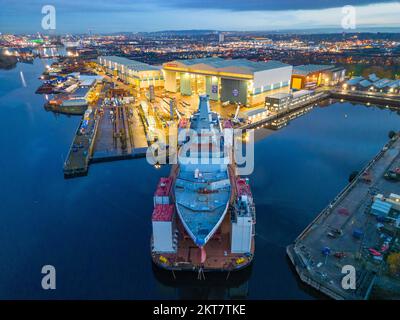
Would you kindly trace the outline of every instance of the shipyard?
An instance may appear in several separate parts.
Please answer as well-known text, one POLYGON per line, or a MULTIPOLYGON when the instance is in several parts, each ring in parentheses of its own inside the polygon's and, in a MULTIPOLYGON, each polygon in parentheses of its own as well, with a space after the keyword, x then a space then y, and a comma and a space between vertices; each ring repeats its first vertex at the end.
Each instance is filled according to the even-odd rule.
MULTIPOLYGON (((243 60, 225 60, 218 58, 197 59, 167 62, 158 67, 120 57, 100 56, 96 62, 74 64, 72 70, 62 65, 49 66, 41 78, 48 79, 46 84, 55 95, 57 101, 60 94, 64 97, 58 109, 51 110, 57 112, 83 115, 64 165, 64 175, 67 179, 88 174, 90 164, 110 161, 134 159, 148 156, 149 147, 154 143, 162 144, 163 150, 167 150, 172 131, 176 135, 192 127, 191 123, 196 123, 196 115, 202 112, 202 100, 207 113, 218 119, 216 125, 230 129, 256 130, 263 128, 274 130, 282 129, 291 121, 307 113, 319 104, 328 104, 333 99, 360 101, 394 107, 398 105, 398 96, 392 92, 398 82, 371 77, 379 84, 364 89, 355 85, 364 80, 360 77, 346 77, 344 69, 329 65, 303 65, 295 67, 277 62, 259 63, 243 60), (389 88, 387 92, 373 90, 380 85, 389 88), (83 101, 81 112, 76 112, 76 105, 83 101)), ((246 179, 233 177, 234 168, 227 166, 231 191, 229 203, 218 225, 212 232, 206 242, 199 244, 180 213, 174 189, 179 185, 179 165, 172 165, 170 176, 160 179, 154 197, 154 210, 152 214, 153 235, 151 245, 153 263, 163 269, 173 271, 196 271, 198 279, 206 278, 203 273, 209 271, 238 271, 251 264, 255 251, 254 239, 255 211, 252 196, 246 179), (237 216, 242 197, 246 198, 248 211, 243 216, 237 216), (247 237, 239 239, 235 232, 239 227, 242 238, 244 228, 248 228, 247 237), (241 243, 241 249, 237 248, 237 243, 241 243), (248 227, 243 224, 248 219, 248 227)), ((305 245, 309 231, 304 231, 293 246, 288 246, 288 254, 302 280, 334 298, 368 298, 376 278, 374 268, 362 270, 359 291, 350 296, 327 293, 318 281, 333 283, 323 266, 333 259, 333 273, 351 257, 359 260, 365 247, 356 242, 357 252, 349 252, 351 237, 340 241, 348 226, 361 225, 357 230, 363 235, 368 223, 347 208, 336 209, 347 213, 339 215, 346 218, 343 222, 336 217, 328 222, 328 212, 334 212, 332 203, 315 221, 320 221, 324 217, 324 222, 315 222, 310 229, 321 235, 321 229, 328 225, 327 235, 322 232, 323 256, 326 260, 315 262, 309 250, 322 251, 309 248, 305 245), (299 270, 299 264, 306 258, 307 263, 316 263, 316 273, 321 279, 305 278, 304 272, 299 270), (325 244, 327 239, 340 243, 343 247, 325 244)), ((215 191, 198 188, 199 197, 207 197, 215 191)), ((360 179, 374 175, 368 167, 360 179)), ((201 173, 200 168, 192 168, 194 176, 198 178, 201 173)), ((382 255, 377 251, 374 261, 380 261, 382 255)), ((158 161, 154 161, 155 168, 161 165, 158 161)), ((318 243, 313 237, 312 248, 318 243)), ((366 203, 360 203, 358 207, 365 207, 366 203)))
MULTIPOLYGON (((0 210, 2 214, 1 245, 0 300, 126 300, 139 305, 130 309, 154 318, 217 315, 253 317, 253 300, 259 300, 257 314, 271 312, 266 300, 284 300, 284 306, 294 300, 330 300, 326 309, 345 314, 344 304, 332 300, 362 301, 357 313, 376 300, 400 300, 400 28, 397 2, 374 0, 348 3, 299 1, 291 3, 260 1, 201 2, 192 0, 117 2, 59 1, 45 5, 22 0, 18 4, 8 3, 3 13, 0 37, 0 95, 1 147, 0 210)), ((315 302, 296 304, 296 311, 316 315, 315 302)))
MULTIPOLYGON (((92 114, 90 118, 84 117, 77 131, 79 136, 89 124, 93 129, 88 131, 90 143, 81 148, 82 152, 75 152, 77 144, 73 143, 64 167, 66 176, 73 177, 75 173, 79 176, 88 172, 90 163, 145 157, 147 147, 158 140, 158 134, 168 136, 168 130, 172 126, 179 130, 187 125, 190 116, 196 109, 196 100, 199 94, 205 94, 209 96, 211 108, 217 112, 236 129, 281 128, 291 120, 312 109, 312 106, 330 99, 357 101, 396 107, 398 102, 397 95, 349 89, 347 84, 354 80, 345 80, 345 69, 327 65, 310 65, 299 69, 277 62, 258 64, 243 60, 234 61, 218 59, 191 60, 179 62, 183 65, 190 65, 192 69, 179 69, 177 62, 167 63, 157 68, 147 64, 119 57, 99 57, 96 62, 82 63, 74 63, 71 70, 69 60, 63 63, 49 66, 41 78, 46 80, 44 86, 54 94, 38 91, 46 96, 45 110, 72 115, 82 115, 88 110, 92 114), (252 80, 242 70, 260 70, 260 79, 252 80), (190 74, 191 70, 202 73, 196 69, 209 63, 206 75, 190 74), (220 65, 232 74, 225 73, 226 81, 223 72, 217 70, 220 65), (301 79, 297 73, 304 69, 307 76, 301 79), (254 88, 254 82, 260 84, 262 89, 254 88), (230 80, 234 75, 237 71, 237 80, 230 80), (81 158, 74 161, 71 157, 81 158), (307 73, 309 68, 313 73, 307 73), (211 72, 210 67, 216 70, 211 72)), ((387 85, 394 85, 392 81, 387 81, 387 85)))
MULTIPOLYGON (((334 99, 343 99, 376 103, 386 106, 397 106, 398 98, 390 89, 387 93, 373 91, 371 85, 366 92, 360 87, 351 87, 362 78, 346 78, 344 69, 326 65, 305 65, 294 67, 276 62, 264 65, 242 60, 232 61, 212 58, 172 62, 156 67, 124 58, 105 56, 89 64, 92 75, 82 75, 76 72, 65 76, 48 72, 43 78, 54 77, 62 82, 71 82, 61 87, 74 88, 60 107, 76 112, 66 101, 85 100, 83 117, 64 165, 65 178, 87 175, 91 163, 147 157, 147 149, 153 143, 162 141, 168 147, 168 140, 158 135, 175 127, 175 134, 192 126, 193 116, 201 112, 202 98, 208 115, 210 106, 220 114, 215 114, 222 127, 248 129, 268 128, 274 130, 281 129, 294 119, 310 111, 315 105, 334 99), (247 69, 252 70, 261 70, 263 78, 251 78, 242 72, 247 69), (254 83, 262 83, 261 90, 254 88, 254 83), (200 96, 199 108, 196 114, 196 100, 200 96), (267 74, 264 70, 272 70, 272 78, 267 74), (236 71, 237 79, 231 80, 236 71), (278 72, 281 67, 287 73, 278 72), (88 99, 89 91, 94 98, 88 99)), ((151 245, 153 263, 164 269, 174 271, 196 271, 198 279, 205 278, 204 272, 218 270, 228 272, 239 270, 251 264, 255 251, 254 239, 255 212, 251 192, 245 179, 232 177, 233 169, 228 167, 231 189, 230 202, 218 226, 203 245, 198 244, 194 235, 179 212, 174 188, 179 184, 179 165, 172 165, 170 176, 160 179, 154 197, 154 210, 152 214, 153 235, 151 245), (239 217, 235 213, 243 196, 250 201, 250 211, 243 216, 240 229, 246 228, 244 222, 250 218, 246 237, 241 239, 235 233, 239 217), (237 243, 241 243, 242 249, 236 248, 237 243)), ((364 208, 361 216, 338 204, 336 199, 316 220, 309 228, 321 237, 316 239, 311 231, 304 231, 293 246, 288 246, 288 254, 302 280, 334 298, 368 298, 377 277, 373 268, 361 270, 360 290, 350 296, 331 293, 318 282, 333 284, 335 280, 329 278, 352 258, 351 262, 361 264, 360 257, 372 255, 374 244, 369 250, 353 237, 345 238, 344 234, 360 232, 359 237, 364 237, 364 230, 371 229, 364 220, 366 202, 355 206, 364 208), (301 272, 301 263, 311 268, 308 264, 316 264, 318 280, 301 272), (324 258, 319 261, 308 251, 317 252, 324 258), (355 225, 361 225, 356 231, 346 230, 355 225), (346 213, 327 215, 334 210, 346 213), (321 249, 314 249, 317 243, 319 238, 321 249), (355 242, 351 253, 349 240, 355 242), (312 243, 311 248, 307 248, 308 237, 312 243), (327 239, 337 243, 328 245, 327 239), (319 231, 327 226, 329 231, 319 231), (331 259, 334 267, 328 266, 331 259)), ((206 197, 216 191, 199 188, 199 197, 206 197)), ((360 179, 374 176, 372 169, 367 168, 360 179)), ((377 251, 373 261, 381 261, 382 254, 377 251)), ((192 174, 198 178, 202 171, 196 167, 192 174)), ((369 186, 368 195, 372 194, 378 188, 369 186)), ((397 82, 382 81, 392 88, 397 82)), ((392 236, 381 233, 386 236, 393 242, 392 236)), ((373 80, 383 83, 379 78, 373 80)), ((357 184, 358 178, 351 184, 357 184)))

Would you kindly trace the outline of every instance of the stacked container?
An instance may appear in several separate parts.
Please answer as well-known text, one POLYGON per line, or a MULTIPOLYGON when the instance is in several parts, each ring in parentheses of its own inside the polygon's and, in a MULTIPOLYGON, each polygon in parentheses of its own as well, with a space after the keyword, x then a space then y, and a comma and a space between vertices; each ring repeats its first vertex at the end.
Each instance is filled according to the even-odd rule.
POLYGON ((236 181, 236 194, 237 196, 232 214, 231 252, 234 253, 250 253, 252 241, 254 234, 253 230, 255 218, 255 212, 253 200, 250 187, 246 180, 238 177, 236 181))
POLYGON ((161 178, 154 196, 154 208, 152 216, 153 238, 153 251, 159 253, 172 253, 176 252, 175 229, 175 206, 171 202, 172 178, 161 178))

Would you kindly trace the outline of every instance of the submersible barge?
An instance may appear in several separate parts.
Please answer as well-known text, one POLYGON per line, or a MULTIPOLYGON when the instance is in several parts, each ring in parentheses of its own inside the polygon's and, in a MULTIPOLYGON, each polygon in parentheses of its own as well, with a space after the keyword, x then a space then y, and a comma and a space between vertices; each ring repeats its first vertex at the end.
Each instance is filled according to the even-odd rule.
POLYGON ((153 235, 151 243, 152 259, 155 264, 163 269, 181 271, 232 271, 242 269, 250 265, 253 259, 255 247, 254 241, 255 231, 255 207, 250 187, 247 180, 236 175, 236 168, 232 150, 222 138, 222 143, 217 142, 222 136, 222 127, 218 114, 210 111, 208 96, 200 96, 199 111, 192 116, 189 127, 196 132, 198 139, 195 139, 196 150, 191 149, 188 153, 187 140, 181 147, 178 154, 178 163, 172 166, 170 177, 160 179, 154 197, 154 210, 152 216, 153 235))

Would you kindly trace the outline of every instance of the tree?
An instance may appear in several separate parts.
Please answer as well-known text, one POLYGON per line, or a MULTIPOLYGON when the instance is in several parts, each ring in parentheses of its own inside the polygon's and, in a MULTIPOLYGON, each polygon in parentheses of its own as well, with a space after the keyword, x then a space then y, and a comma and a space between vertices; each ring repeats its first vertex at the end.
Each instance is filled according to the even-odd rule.
POLYGON ((389 270, 392 275, 398 275, 400 272, 400 253, 392 253, 388 256, 387 261, 389 268, 389 270))
POLYGON ((350 174, 349 179, 350 184, 355 178, 356 178, 359 173, 358 171, 354 171, 350 174))
POLYGON ((390 139, 391 139, 396 136, 396 132, 392 130, 390 131, 389 131, 388 135, 390 139))

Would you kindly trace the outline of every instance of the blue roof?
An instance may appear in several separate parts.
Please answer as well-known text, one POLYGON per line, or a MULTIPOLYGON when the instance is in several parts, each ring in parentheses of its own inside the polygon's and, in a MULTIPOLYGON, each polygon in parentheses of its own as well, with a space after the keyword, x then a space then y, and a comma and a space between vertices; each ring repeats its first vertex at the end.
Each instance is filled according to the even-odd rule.
POLYGON ((100 56, 99 59, 101 59, 122 65, 127 68, 136 71, 143 71, 160 70, 160 68, 156 66, 154 66, 141 62, 123 57, 115 56, 100 56))
POLYGON ((255 72, 274 69, 278 68, 287 67, 291 65, 274 60, 271 60, 267 62, 258 62, 252 61, 245 59, 225 59, 217 57, 210 57, 208 58, 203 58, 183 60, 176 60, 185 65, 190 66, 200 64, 205 64, 213 67, 217 69, 232 67, 238 67, 247 69, 250 72, 255 72))
POLYGON ((85 87, 79 87, 79 88, 74 91, 74 92, 69 95, 72 97, 85 97, 88 93, 90 89, 91 88, 85 87))
POLYGON ((375 211, 375 210, 387 214, 389 213, 392 207, 392 204, 385 202, 379 199, 376 199, 373 203, 371 209, 375 211))
POLYGON ((357 84, 363 80, 365 79, 361 76, 357 76, 359 77, 354 77, 347 81, 347 84, 350 85, 355 85, 357 84))
POLYGON ((394 88, 396 88, 400 86, 400 80, 393 80, 392 82, 387 85, 387 87, 394 88))
POLYGON ((304 65, 294 66, 293 70, 293 74, 304 75, 305 75, 316 72, 320 72, 326 70, 333 69, 336 67, 333 65, 326 65, 310 64, 306 64, 308 65, 304 65))
POLYGON ((380 78, 376 76, 376 75, 374 72, 372 75, 371 73, 368 77, 370 81, 374 82, 379 80, 380 78))
POLYGON ((384 79, 381 79, 373 83, 373 86, 379 89, 383 88, 387 86, 393 81, 388 79, 382 78, 384 79))
POLYGON ((368 80, 363 80, 359 82, 359 86, 360 85, 363 87, 368 87, 372 85, 372 84, 373 83, 368 80))

